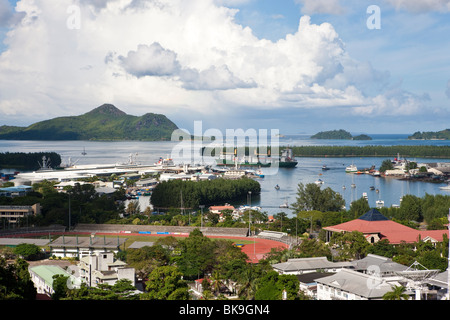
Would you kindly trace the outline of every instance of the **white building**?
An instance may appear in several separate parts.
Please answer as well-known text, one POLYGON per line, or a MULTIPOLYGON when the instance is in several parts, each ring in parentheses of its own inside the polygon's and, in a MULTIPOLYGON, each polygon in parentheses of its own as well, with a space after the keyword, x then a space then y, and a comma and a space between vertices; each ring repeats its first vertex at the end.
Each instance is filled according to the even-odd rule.
POLYGON ((118 237, 117 238, 111 237, 96 237, 92 235, 88 237, 70 236, 65 236, 63 235, 49 244, 51 255, 57 257, 76 257, 81 258, 95 253, 107 251, 118 252, 127 239, 118 237))
POLYGON ((31 277, 32 282, 33 282, 38 294, 44 294, 50 297, 54 293, 53 286, 53 277, 56 275, 60 275, 68 277, 72 275, 59 266, 55 265, 40 265, 33 267, 29 268, 29 272, 31 277))
POLYGON ((80 270, 80 277, 81 281, 86 283, 90 286, 95 287, 99 284, 105 284, 114 285, 118 280, 125 279, 130 280, 132 285, 135 286, 135 269, 128 266, 125 262, 114 259, 114 253, 109 251, 97 252, 95 254, 91 254, 80 259, 78 266, 80 270))
POLYGON ((388 281, 382 277, 375 275, 370 275, 348 269, 341 269, 340 271, 330 276, 316 279, 317 284, 317 300, 382 300, 384 294, 393 290, 393 286, 399 286, 401 283, 388 281))
POLYGON ((353 268, 352 264, 349 262, 332 262, 328 261, 326 257, 312 257, 308 258, 302 258, 288 259, 288 261, 283 263, 273 264, 272 268, 280 274, 284 274, 299 275, 305 273, 318 272, 316 271, 327 272, 336 272, 344 268, 353 268))

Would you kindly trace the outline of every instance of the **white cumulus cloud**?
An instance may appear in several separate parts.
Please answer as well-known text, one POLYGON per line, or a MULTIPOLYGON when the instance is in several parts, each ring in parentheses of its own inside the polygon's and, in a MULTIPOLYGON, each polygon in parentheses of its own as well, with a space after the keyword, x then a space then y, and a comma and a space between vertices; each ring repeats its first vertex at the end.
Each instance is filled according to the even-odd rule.
MULTIPOLYGON (((335 29, 330 23, 313 24, 308 16, 301 17, 297 31, 275 42, 256 37, 250 29, 235 22, 236 10, 225 7, 228 2, 212 0, 114 0, 80 1, 80 29, 67 29, 68 7, 74 4, 72 0, 20 0, 16 11, 24 17, 9 32, 5 41, 7 48, 0 56, 0 116, 18 115, 46 118, 53 116, 80 114, 106 102, 127 107, 126 113, 157 112, 181 117, 182 111, 187 109, 192 114, 208 115, 213 107, 222 117, 242 108, 272 110, 283 108, 358 108, 362 114, 396 113, 400 110, 419 111, 425 100, 413 94, 406 98, 404 92, 382 92, 389 81, 389 73, 374 70, 370 64, 352 59, 335 29), (12 111, 13 105, 20 106, 12 111)), ((339 2, 333 0, 331 8, 336 12, 339 2)), ((317 11, 324 2, 320 1, 312 9, 317 11)), ((312 3, 304 1, 305 8, 312 3)))

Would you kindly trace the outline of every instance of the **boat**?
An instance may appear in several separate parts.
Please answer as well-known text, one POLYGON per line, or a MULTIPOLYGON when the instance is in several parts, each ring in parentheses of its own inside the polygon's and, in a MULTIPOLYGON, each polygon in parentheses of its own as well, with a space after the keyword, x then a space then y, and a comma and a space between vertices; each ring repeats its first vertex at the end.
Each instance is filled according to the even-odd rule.
POLYGON ((357 167, 353 164, 351 165, 346 167, 345 172, 348 173, 353 173, 358 172, 358 171, 357 167))
POLYGON ((365 191, 362 195, 364 199, 368 200, 368 196, 366 192, 365 191))
POLYGON ((276 191, 277 190, 280 190, 280 188, 278 184, 275 186, 276 191))
POLYGON ((322 185, 324 183, 323 180, 319 179, 315 181, 315 184, 318 185, 322 185))
POLYGON ((441 187, 438 189, 445 190, 449 190, 450 192, 450 183, 446 186, 441 187))
POLYGON ((376 206, 377 208, 381 208, 384 207, 384 201, 382 200, 377 200, 376 202, 376 206))
POLYGON ((369 189, 371 190, 375 190, 375 187, 374 186, 370 186, 369 189))
POLYGON ((242 160, 237 158, 237 149, 234 150, 234 153, 228 153, 223 152, 218 160, 216 158, 216 166, 234 166, 237 164, 242 167, 258 167, 262 168, 266 167, 270 167, 273 165, 277 165, 281 168, 294 168, 298 163, 293 155, 293 152, 291 148, 287 148, 281 151, 281 155, 278 159, 274 158, 271 158, 269 150, 267 154, 256 154, 254 158, 254 156, 243 156, 242 160))
POLYGON ((289 208, 289 206, 287 200, 287 198, 285 202, 285 203, 280 205, 279 208, 289 208))
POLYGON ((331 170, 325 165, 323 165, 322 168, 322 170, 326 171, 327 170, 331 170))
POLYGON ((374 170, 372 174, 374 177, 378 177, 382 175, 381 174, 379 170, 375 170, 375 172, 374 170))

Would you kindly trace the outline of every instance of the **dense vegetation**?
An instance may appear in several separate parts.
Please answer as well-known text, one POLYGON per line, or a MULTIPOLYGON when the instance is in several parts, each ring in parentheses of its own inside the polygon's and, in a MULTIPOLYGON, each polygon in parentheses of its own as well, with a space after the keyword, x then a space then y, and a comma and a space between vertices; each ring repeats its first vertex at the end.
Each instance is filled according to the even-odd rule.
POLYGON ((440 139, 449 140, 450 138, 450 129, 446 129, 441 131, 435 132, 421 132, 419 131, 408 137, 408 139, 430 140, 440 139))
POLYGON ((224 179, 218 179, 202 181, 190 181, 174 180, 161 182, 153 191, 151 197, 151 202, 155 208, 197 208, 201 205, 209 205, 224 202, 222 203, 238 200, 245 199, 250 191, 254 195, 259 195, 261 190, 260 184, 256 181, 248 178, 236 179, 238 180, 224 179), (183 200, 183 206, 181 202, 183 200))
POLYGON ((114 106, 109 104, 105 104, 89 112, 79 116, 60 117, 49 120, 39 122, 26 127, 18 127, 4 126, 0 127, 0 139, 7 140, 145 140, 149 141, 170 140, 172 133, 178 127, 164 115, 148 113, 140 117, 136 116, 128 115, 114 106))
POLYGON ((318 133, 312 136, 311 135, 311 139, 330 139, 349 140, 371 140, 373 139, 369 136, 364 134, 356 136, 352 136, 352 134, 342 129, 338 130, 326 131, 323 131, 318 133))
POLYGON ((4 168, 25 169, 34 170, 39 169, 42 164, 42 159, 44 156, 49 160, 52 167, 58 167, 61 163, 61 156, 54 152, 47 152, 25 153, 19 152, 13 153, 8 152, 4 153, 0 153, 0 168, 4 168))
POLYGON ((333 157, 389 157, 394 158, 399 154, 403 157, 444 158, 450 158, 450 146, 433 146, 429 145, 419 146, 379 146, 372 145, 368 146, 298 146, 292 147, 295 157, 326 157, 324 156, 333 157))
MULTIPOLYGON (((53 224, 60 224, 65 226, 69 226, 69 208, 71 213, 70 218, 70 225, 73 226, 78 223, 105 223, 110 220, 119 218, 119 214, 123 212, 123 205, 120 200, 126 200, 124 191, 120 190, 111 196, 103 195, 99 195, 95 190, 94 186, 89 184, 81 185, 77 184, 73 187, 67 187, 67 193, 58 193, 54 188, 54 183, 46 181, 33 185, 34 191, 23 197, 0 197, 0 205, 32 205, 36 203, 40 203, 42 208, 40 215, 30 216, 19 223, 21 227, 30 226, 47 226, 53 224)), ((7 227, 0 219, 0 228, 7 227)))

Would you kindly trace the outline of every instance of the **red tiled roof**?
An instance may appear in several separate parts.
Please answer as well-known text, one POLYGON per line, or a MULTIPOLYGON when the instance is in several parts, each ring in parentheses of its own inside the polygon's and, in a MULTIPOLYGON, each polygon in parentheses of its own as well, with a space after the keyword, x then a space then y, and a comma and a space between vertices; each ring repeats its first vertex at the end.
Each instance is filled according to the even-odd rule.
POLYGON ((423 239, 428 236, 438 241, 443 241, 443 234, 448 234, 448 230, 444 230, 422 231, 411 228, 395 222, 391 220, 370 221, 357 219, 337 225, 323 228, 326 230, 334 232, 346 232, 359 231, 366 235, 369 234, 379 234, 380 239, 387 239, 392 244, 397 244, 403 242, 403 241, 408 243, 417 242, 419 238, 423 239))

